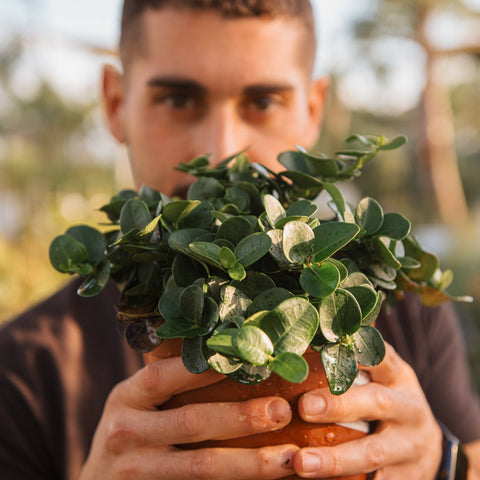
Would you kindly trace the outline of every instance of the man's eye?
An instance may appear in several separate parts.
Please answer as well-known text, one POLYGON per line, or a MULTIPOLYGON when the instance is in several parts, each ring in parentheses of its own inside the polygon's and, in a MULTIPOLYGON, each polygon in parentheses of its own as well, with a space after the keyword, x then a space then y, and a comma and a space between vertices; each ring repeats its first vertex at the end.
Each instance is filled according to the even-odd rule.
POLYGON ((161 96, 157 101, 171 108, 181 110, 185 110, 193 108, 195 105, 195 100, 189 95, 181 93, 171 93, 161 96))
POLYGON ((263 96, 261 97, 257 97, 250 100, 250 109, 260 111, 265 111, 272 107, 275 103, 275 100, 272 98, 267 96, 263 96))

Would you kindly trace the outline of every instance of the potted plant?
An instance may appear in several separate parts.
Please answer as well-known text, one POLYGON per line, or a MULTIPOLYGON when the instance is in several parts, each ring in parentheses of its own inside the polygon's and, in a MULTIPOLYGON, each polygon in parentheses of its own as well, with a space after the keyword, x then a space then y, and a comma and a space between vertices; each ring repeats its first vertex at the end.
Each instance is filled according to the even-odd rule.
MULTIPOLYGON (((103 233, 89 226, 75 226, 51 242, 50 261, 58 271, 87 277, 77 292, 86 297, 99 294, 111 277, 122 289, 117 319, 126 324, 126 341, 142 353, 161 356, 180 354, 187 369, 198 374, 212 368, 228 376, 200 401, 226 401, 281 392, 293 403, 301 392, 327 382, 332 395, 345 393, 358 376, 358 365, 375 366, 381 362, 386 351, 382 337, 373 325, 383 304, 391 305, 406 291, 418 291, 426 305, 434 305, 452 298, 444 291, 451 279, 451 272, 441 272, 437 257, 424 251, 410 233, 411 223, 399 213, 385 213, 379 203, 368 196, 353 207, 346 202, 334 182, 356 178, 364 165, 379 153, 402 146, 407 138, 355 135, 346 140, 358 147, 331 155, 312 155, 302 150, 282 152, 277 159, 286 170, 276 173, 261 165, 250 163, 244 151, 212 167, 206 155, 176 167, 199 178, 190 187, 186 199, 172 199, 145 186, 139 192, 122 191, 102 207, 113 228, 103 233), (314 199, 325 190, 332 214, 320 219, 314 199), (224 397, 217 389, 229 384, 224 397), (232 385, 244 390, 236 392, 232 385)), ((318 426, 303 424, 297 416, 284 433, 291 434, 288 441, 313 445, 340 441, 339 428, 345 430, 348 438, 359 433, 332 424, 319 435, 318 426)), ((267 433, 245 444, 284 443, 284 439, 267 433)), ((194 391, 173 399, 169 407, 192 401, 194 391)))

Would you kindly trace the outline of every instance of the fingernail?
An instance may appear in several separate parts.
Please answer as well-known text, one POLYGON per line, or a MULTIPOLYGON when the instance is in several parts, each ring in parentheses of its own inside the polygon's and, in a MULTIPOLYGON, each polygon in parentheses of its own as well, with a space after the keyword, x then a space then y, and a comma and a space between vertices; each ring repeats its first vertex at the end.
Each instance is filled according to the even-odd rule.
POLYGON ((277 399, 272 401, 268 404, 267 411, 268 415, 273 422, 278 423, 283 423, 289 420, 291 413, 289 403, 283 400, 277 399))
POLYGON ((306 453, 304 453, 301 458, 302 473, 311 473, 318 472, 321 466, 321 464, 320 459, 316 456, 312 454, 306 453))
POLYGON ((325 399, 321 396, 311 394, 304 397, 304 406, 305 412, 309 415, 317 415, 323 413, 326 407, 326 403, 325 399))

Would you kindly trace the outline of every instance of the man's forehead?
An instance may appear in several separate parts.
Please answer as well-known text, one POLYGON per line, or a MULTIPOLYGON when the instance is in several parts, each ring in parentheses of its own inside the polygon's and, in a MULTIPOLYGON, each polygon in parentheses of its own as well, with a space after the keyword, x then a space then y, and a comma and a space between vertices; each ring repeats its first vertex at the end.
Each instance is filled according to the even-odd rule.
POLYGON ((163 9, 158 11, 150 10, 143 20, 141 52, 133 59, 133 63, 140 63, 142 68, 148 70, 148 81, 155 77, 173 77, 189 79, 201 84, 208 84, 223 78, 227 81, 247 85, 287 83, 292 70, 301 68, 300 53, 301 23, 294 19, 280 18, 271 20, 255 18, 225 19, 215 12, 194 12, 187 10, 163 9))

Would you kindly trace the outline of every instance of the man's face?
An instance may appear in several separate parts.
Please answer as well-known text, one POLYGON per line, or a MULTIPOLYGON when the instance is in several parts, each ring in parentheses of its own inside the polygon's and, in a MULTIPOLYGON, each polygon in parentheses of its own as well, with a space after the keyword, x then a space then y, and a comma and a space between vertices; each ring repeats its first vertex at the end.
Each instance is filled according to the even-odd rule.
POLYGON ((164 9, 146 11, 143 16, 141 53, 132 52, 123 80, 110 69, 105 71, 104 82, 105 103, 111 130, 115 137, 127 144, 135 185, 146 184, 170 195, 191 183, 192 178, 172 168, 201 154, 211 154, 211 162, 215 163, 248 147, 250 161, 262 163, 273 169, 278 169, 276 158, 279 152, 300 145, 310 147, 317 137, 324 96, 324 84, 311 82, 308 62, 302 53, 303 27, 298 20, 283 18, 268 20, 254 18, 226 19, 214 12, 194 12, 187 10, 164 9))

